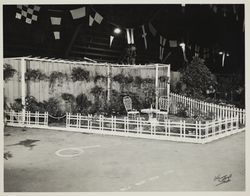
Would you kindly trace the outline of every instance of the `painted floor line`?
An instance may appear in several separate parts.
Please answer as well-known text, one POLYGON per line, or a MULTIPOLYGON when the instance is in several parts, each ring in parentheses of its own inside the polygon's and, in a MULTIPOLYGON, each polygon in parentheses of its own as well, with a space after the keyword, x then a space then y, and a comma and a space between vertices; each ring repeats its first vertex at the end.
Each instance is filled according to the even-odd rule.
POLYGON ((155 176, 148 179, 151 181, 152 181, 160 178, 158 177, 160 176, 155 176))
POLYGON ((145 182, 145 180, 141 181, 134 184, 138 186, 144 184, 145 182))
POLYGON ((83 148, 82 149, 95 148, 100 147, 100 145, 94 145, 90 146, 84 146, 79 148, 83 148))

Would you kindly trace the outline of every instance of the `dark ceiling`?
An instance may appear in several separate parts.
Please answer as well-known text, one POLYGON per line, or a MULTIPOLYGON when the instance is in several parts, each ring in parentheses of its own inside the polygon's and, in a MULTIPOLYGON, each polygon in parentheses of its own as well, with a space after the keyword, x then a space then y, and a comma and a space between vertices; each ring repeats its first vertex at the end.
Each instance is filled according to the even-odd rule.
MULTIPOLYGON (((244 71, 244 65, 245 51, 243 26, 244 16, 244 5, 237 5, 237 9, 238 21, 233 10, 233 5, 216 5, 217 11, 215 13, 210 5, 206 5, 194 4, 183 7, 179 4, 137 5, 123 5, 40 5, 41 9, 38 16, 38 21, 31 24, 27 24, 22 20, 16 20, 15 15, 17 9, 15 5, 3 5, 4 57, 33 55, 31 56, 42 56, 73 59, 82 59, 86 57, 93 59, 99 62, 124 63, 124 57, 126 45, 125 28, 134 28, 135 43, 137 50, 136 63, 140 64, 160 62, 159 57, 159 34, 169 40, 177 40, 179 43, 184 41, 187 45, 187 56, 189 61, 194 54, 193 47, 196 44, 203 48, 210 48, 210 56, 206 61, 210 69, 215 72, 240 72, 244 71), (69 10, 77 8, 86 6, 87 12, 84 18, 77 20, 73 20, 69 10), (96 23, 90 28, 88 24, 88 15, 96 11, 101 14, 104 18, 101 24, 96 23), (123 31, 119 36, 115 36, 112 47, 109 46, 109 40, 115 26, 119 26, 123 31), (52 26, 50 22, 50 16, 58 16, 62 17, 62 24, 57 27, 52 26), (221 68, 221 56, 217 53, 220 51, 226 51, 231 55, 226 58, 225 66, 221 68), (141 25, 145 25, 147 33, 148 50, 145 49, 142 34, 141 25), (157 31, 157 36, 154 37, 149 31, 148 26, 150 21, 157 31), (53 34, 54 29, 61 31, 61 40, 55 40, 53 34)), ((173 71, 183 67, 184 62, 181 47, 171 48, 167 44, 164 51, 164 57, 169 54, 168 58, 164 58, 163 63, 171 63, 173 71)))

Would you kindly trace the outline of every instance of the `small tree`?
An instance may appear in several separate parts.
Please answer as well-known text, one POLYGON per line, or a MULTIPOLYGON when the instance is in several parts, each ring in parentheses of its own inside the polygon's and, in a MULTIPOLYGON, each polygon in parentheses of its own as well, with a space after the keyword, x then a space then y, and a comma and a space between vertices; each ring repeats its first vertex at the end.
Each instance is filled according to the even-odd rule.
POLYGON ((194 57, 190 64, 182 71, 182 76, 181 81, 185 84, 185 88, 184 93, 188 96, 190 96, 194 98, 204 98, 206 95, 207 90, 212 88, 214 89, 216 85, 217 84, 216 79, 211 72, 204 63, 204 60, 198 57, 194 57))

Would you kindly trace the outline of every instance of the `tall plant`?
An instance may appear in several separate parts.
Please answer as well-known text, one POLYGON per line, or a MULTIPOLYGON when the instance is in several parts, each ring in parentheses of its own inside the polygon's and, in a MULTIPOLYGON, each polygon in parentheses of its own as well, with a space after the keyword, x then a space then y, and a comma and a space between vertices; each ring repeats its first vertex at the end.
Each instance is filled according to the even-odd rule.
POLYGON ((186 88, 185 87, 184 93, 188 96, 190 96, 196 98, 204 98, 206 95, 206 91, 211 88, 216 88, 214 87, 218 84, 217 83, 216 79, 208 68, 204 63, 204 60, 198 57, 194 57, 190 64, 183 70, 182 71, 182 76, 181 81, 185 84, 186 88))

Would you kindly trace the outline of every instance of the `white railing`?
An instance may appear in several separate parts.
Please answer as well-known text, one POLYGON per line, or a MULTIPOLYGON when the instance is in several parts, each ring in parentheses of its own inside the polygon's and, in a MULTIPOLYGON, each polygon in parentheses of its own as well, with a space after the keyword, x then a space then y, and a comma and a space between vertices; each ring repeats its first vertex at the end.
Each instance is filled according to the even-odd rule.
POLYGON ((28 125, 30 127, 36 127, 38 128, 43 127, 47 127, 48 125, 48 114, 47 112, 43 113, 39 113, 39 112, 32 113, 28 111, 22 112, 9 111, 8 113, 6 110, 5 115, 5 122, 9 125, 24 126, 28 125))
POLYGON ((180 95, 174 93, 170 93, 171 101, 170 113, 176 114, 178 111, 177 103, 181 102, 181 104, 182 102, 186 108, 187 106, 188 111, 188 115, 190 116, 194 115, 195 110, 198 110, 204 113, 212 113, 215 119, 222 118, 229 118, 238 116, 239 123, 244 124, 245 124, 246 120, 246 116, 245 109, 242 109, 231 106, 224 106, 216 104, 204 102, 205 101, 196 100, 180 95))
POLYGON ((69 113, 66 116, 66 127, 52 127, 48 126, 48 113, 41 113, 37 112, 33 113, 29 112, 17 112, 12 111, 8 112, 5 112, 5 121, 7 125, 20 127, 41 128, 51 129, 56 130, 73 131, 108 135, 112 135, 143 138, 165 140, 200 143, 206 143, 244 130, 244 128, 239 130, 239 125, 238 116, 234 117, 203 122, 199 121, 192 122, 180 121, 173 121, 169 120, 161 121, 154 120, 148 121, 141 118, 135 119, 111 117, 97 116, 87 115, 89 116, 83 116, 79 114, 73 115, 69 113))
POLYGON ((239 132, 239 126, 238 117, 227 118, 214 120, 209 122, 205 122, 197 121, 194 123, 189 123, 184 121, 175 122, 170 120, 162 121, 146 121, 141 118, 135 119, 123 118, 119 118, 113 117, 109 118, 102 116, 95 116, 89 115, 87 116, 67 114, 66 119, 66 128, 80 131, 90 133, 94 133, 108 135, 113 135, 135 137, 166 140, 178 141, 198 143, 204 143, 226 136, 239 132))

